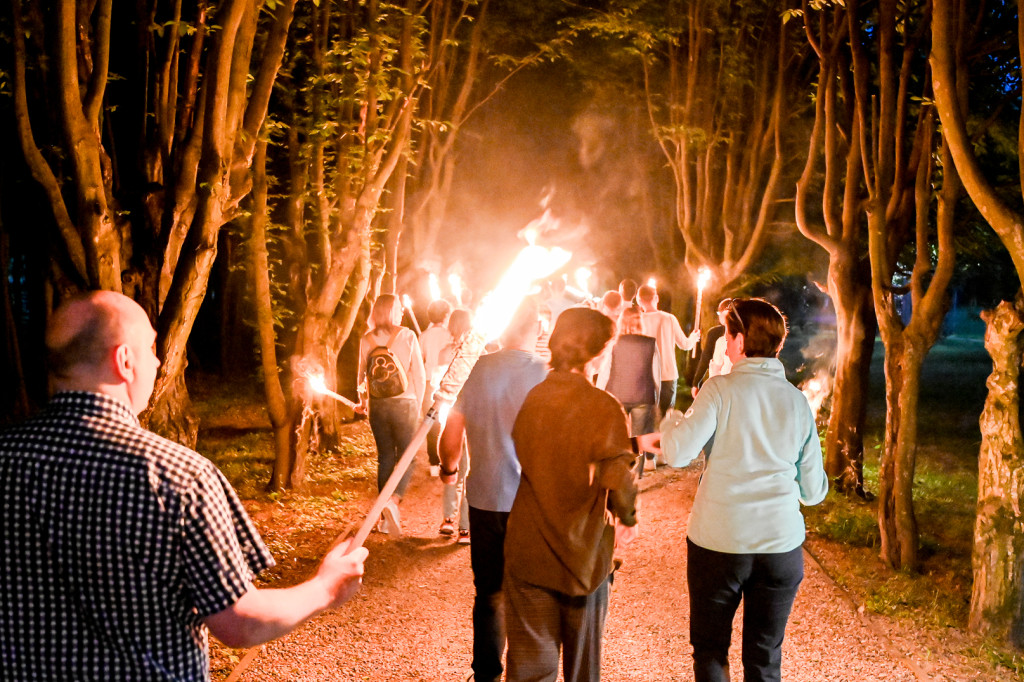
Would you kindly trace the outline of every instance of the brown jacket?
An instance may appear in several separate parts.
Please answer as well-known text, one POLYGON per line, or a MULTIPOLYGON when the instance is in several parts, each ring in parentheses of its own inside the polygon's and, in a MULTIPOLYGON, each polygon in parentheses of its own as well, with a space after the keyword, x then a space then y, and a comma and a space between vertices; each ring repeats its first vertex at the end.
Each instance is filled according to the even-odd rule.
POLYGON ((509 517, 505 546, 507 571, 525 582, 573 596, 587 595, 597 589, 610 573, 614 546, 614 522, 617 517, 624 526, 635 526, 636 479, 630 467, 633 462, 625 414, 615 397, 591 385, 582 375, 565 371, 551 371, 528 395, 516 419, 512 434, 522 471, 521 482, 509 517))

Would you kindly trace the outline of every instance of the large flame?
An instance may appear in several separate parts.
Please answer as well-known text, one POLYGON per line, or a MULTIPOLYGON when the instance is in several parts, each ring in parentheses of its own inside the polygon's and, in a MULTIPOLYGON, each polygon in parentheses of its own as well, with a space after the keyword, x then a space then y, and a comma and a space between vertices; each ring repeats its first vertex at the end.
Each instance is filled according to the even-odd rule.
POLYGON ((571 257, 571 253, 559 248, 546 248, 534 245, 529 245, 522 249, 494 289, 485 296, 476 313, 474 327, 484 338, 489 340, 497 338, 507 326, 520 302, 529 292, 535 281, 546 277, 566 264, 571 257))

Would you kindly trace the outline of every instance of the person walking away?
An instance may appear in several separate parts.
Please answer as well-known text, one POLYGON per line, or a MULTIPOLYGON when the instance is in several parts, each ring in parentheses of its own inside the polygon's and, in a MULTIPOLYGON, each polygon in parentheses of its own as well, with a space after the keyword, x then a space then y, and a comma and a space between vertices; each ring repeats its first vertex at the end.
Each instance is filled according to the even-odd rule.
MULTIPOLYGON (((419 416, 419 410, 425 386, 425 373, 421 351, 416 335, 412 330, 400 325, 404 309, 395 294, 381 294, 372 305, 370 316, 371 329, 360 338, 357 380, 360 398, 359 412, 367 412, 377 451, 378 468, 377 479, 378 490, 383 489, 397 463, 414 436, 419 416)), ((414 471, 411 465, 401 478, 395 491, 385 507, 377 529, 383 532, 401 534, 399 505, 414 471)))
POLYGON ((720 301, 717 307, 716 313, 719 323, 708 330, 704 335, 700 357, 697 365, 694 370, 692 381, 691 395, 695 398, 702 384, 710 377, 728 373, 731 369, 731 363, 726 354, 726 345, 724 319, 732 299, 726 298, 720 301))
POLYGON ((635 504, 637 485, 631 466, 634 459, 623 409, 614 397, 590 384, 585 374, 587 363, 599 354, 614 334, 614 321, 590 308, 570 308, 560 315, 551 336, 552 370, 527 396, 512 428, 513 441, 521 466, 521 481, 509 516, 505 545, 506 567, 507 681, 556 680, 561 649, 565 682, 600 679, 602 634, 607 612, 608 594, 614 549, 631 541, 637 534, 635 504))
MULTIPOLYGON (((422 354, 427 387, 423 397, 421 417, 425 415, 433 403, 433 394, 437 391, 447 365, 439 363, 439 354, 453 342, 447 327, 448 320, 452 310, 451 304, 443 299, 437 299, 430 302, 427 309, 429 326, 419 334, 419 343, 422 354)), ((426 441, 430 475, 436 478, 439 474, 439 460, 437 450, 437 442, 441 425, 436 421, 428 432, 426 441)))
POLYGON ((142 429, 136 416, 148 406, 159 364, 155 351, 156 334, 144 310, 130 298, 111 291, 96 291, 65 301, 51 316, 45 338, 51 399, 41 414, 0 434, 0 480, 2 544, 0 551, 0 678, 11 680, 209 680, 208 632, 230 647, 251 647, 286 634, 310 618, 349 599, 360 586, 367 550, 343 543, 328 551, 312 578, 287 589, 261 589, 252 584, 255 576, 275 563, 233 489, 213 463, 192 450, 142 429))
POLYGON ((787 334, 785 318, 773 304, 761 299, 732 299, 725 316, 727 352, 733 364, 731 373, 708 379, 685 416, 674 411, 661 423, 661 445, 671 467, 685 466, 706 447, 706 462, 689 518, 687 545, 687 574, 690 604, 690 630, 696 682, 720 682, 729 680, 728 657, 734 613, 743 601, 742 661, 745 681, 777 681, 781 679, 781 649, 788 617, 803 575, 804 520, 798 506, 821 503, 828 489, 815 420, 805 396, 788 382, 778 356, 787 334))
POLYGON ((658 310, 657 306, 659 297, 656 289, 649 285, 641 285, 637 292, 637 301, 643 312, 642 321, 644 334, 655 338, 662 365, 661 370, 661 386, 659 394, 659 420, 675 405, 677 386, 679 375, 676 359, 675 348, 677 347, 685 351, 691 350, 699 338, 699 330, 695 330, 688 335, 684 334, 676 317, 670 313, 658 310))
POLYGON ((465 440, 473 466, 465 482, 472 539, 470 556, 475 592, 472 612, 473 630, 473 650, 472 669, 476 682, 498 682, 503 674, 502 656, 506 641, 504 596, 502 588, 504 571, 504 546, 508 517, 520 482, 520 467, 512 439, 513 424, 527 393, 547 375, 547 364, 533 353, 540 324, 538 303, 528 297, 518 308, 502 339, 501 349, 478 360, 463 387, 440 436, 439 451, 444 472, 454 479, 465 440))
MULTIPOLYGON (((661 361, 654 338, 642 334, 642 310, 636 305, 625 308, 619 318, 618 333, 611 350, 608 361, 603 364, 596 385, 612 394, 619 400, 629 419, 631 437, 656 432, 656 414, 660 384, 661 361)), ((655 453, 645 453, 644 468, 650 470, 656 469, 655 453)))
MULTIPOLYGON (((467 448, 463 444, 457 464, 457 474, 453 476, 443 476, 442 481, 442 521, 439 531, 439 535, 450 536, 455 535, 457 523, 458 531, 457 542, 467 545, 470 541, 470 527, 469 504, 465 494, 465 480, 470 467, 470 460, 467 448)), ((440 362, 446 368, 454 358, 463 339, 472 330, 472 315, 467 309, 457 309, 451 314, 448 327, 449 334, 454 341, 440 353, 440 362)))

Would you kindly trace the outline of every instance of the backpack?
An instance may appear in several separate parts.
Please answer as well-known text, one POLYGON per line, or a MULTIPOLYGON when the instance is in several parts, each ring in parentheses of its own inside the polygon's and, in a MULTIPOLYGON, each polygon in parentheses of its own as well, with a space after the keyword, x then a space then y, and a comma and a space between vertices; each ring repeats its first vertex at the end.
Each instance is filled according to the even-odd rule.
POLYGON ((389 348, 401 328, 394 331, 385 345, 375 347, 369 352, 366 362, 366 374, 369 396, 376 398, 388 398, 397 396, 405 392, 408 385, 408 380, 404 368, 389 348))

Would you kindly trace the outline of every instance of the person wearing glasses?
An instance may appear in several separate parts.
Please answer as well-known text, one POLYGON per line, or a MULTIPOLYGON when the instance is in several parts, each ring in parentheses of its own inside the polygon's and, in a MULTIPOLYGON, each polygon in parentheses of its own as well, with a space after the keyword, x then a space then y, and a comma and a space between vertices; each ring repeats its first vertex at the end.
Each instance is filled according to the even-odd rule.
POLYGON ((690 631, 696 682, 715 682, 729 680, 728 659, 733 617, 742 599, 744 603, 742 657, 745 680, 781 680, 781 649, 786 625, 803 573, 802 545, 806 531, 800 506, 821 503, 828 488, 814 416, 804 395, 788 381, 778 356, 787 334, 785 317, 773 304, 761 299, 732 299, 724 312, 726 352, 733 365, 730 373, 708 379, 685 415, 672 410, 661 423, 661 447, 670 466, 685 467, 704 449, 707 457, 690 516, 687 543, 687 571, 690 605, 690 631))

